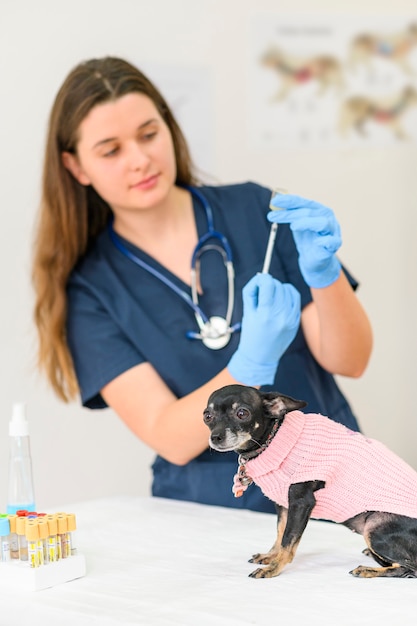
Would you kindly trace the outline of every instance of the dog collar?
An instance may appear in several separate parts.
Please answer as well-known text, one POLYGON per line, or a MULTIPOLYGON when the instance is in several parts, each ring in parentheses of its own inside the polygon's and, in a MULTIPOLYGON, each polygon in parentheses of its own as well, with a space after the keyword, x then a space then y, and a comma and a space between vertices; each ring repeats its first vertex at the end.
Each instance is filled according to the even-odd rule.
POLYGON ((245 463, 250 460, 256 457, 264 451, 268 447, 275 436, 282 422, 282 419, 276 419, 272 428, 265 442, 257 449, 246 454, 239 454, 239 463, 245 463))

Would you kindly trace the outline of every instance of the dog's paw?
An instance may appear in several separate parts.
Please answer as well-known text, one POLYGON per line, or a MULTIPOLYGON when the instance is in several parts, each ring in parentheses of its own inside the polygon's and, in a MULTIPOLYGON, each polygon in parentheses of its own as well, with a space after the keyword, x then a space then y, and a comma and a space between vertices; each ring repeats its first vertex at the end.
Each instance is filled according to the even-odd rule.
POLYGON ((266 565, 270 563, 272 558, 277 555, 273 553, 258 553, 253 555, 252 556, 248 562, 253 563, 262 564, 266 565))
POLYGON ((258 568, 249 574, 249 577, 254 578, 264 578, 265 576, 265 570, 262 568, 258 568))
POLYGON ((417 578, 417 572, 401 565, 397 563, 395 563, 389 566, 374 568, 363 566, 359 566, 350 572, 353 576, 364 578, 385 577, 408 578, 417 578))
POLYGON ((260 579, 258 578, 270 578, 276 576, 280 573, 280 569, 278 568, 276 564, 263 568, 259 568, 250 573, 249 577, 260 579))
POLYGON ((382 568, 375 568, 363 566, 359 566, 349 572, 352 576, 356 577, 365 578, 372 578, 378 576, 380 570, 381 572, 382 568))
POLYGON ((352 576, 357 577, 363 577, 363 572, 366 568, 363 566, 359 566, 349 572, 352 576))

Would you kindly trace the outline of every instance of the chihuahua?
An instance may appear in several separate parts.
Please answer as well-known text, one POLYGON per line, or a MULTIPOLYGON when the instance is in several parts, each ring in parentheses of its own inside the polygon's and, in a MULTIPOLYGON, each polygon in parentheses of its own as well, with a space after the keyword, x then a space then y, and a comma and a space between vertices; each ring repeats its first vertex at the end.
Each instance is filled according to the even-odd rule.
POLYGON ((255 555, 249 561, 263 566, 249 574, 254 578, 268 578, 279 575, 287 564, 291 562, 310 517, 340 523, 363 536, 367 545, 363 553, 374 558, 379 567, 359 566, 350 572, 354 577, 417 577, 417 472, 379 442, 368 438, 322 415, 305 413, 299 410, 307 404, 276 392, 261 392, 254 388, 235 384, 218 389, 210 395, 204 414, 204 421, 210 430, 209 445, 219 452, 235 451, 239 454, 238 469, 232 488, 237 498, 254 481, 275 504, 278 517, 276 541, 269 552, 255 555))

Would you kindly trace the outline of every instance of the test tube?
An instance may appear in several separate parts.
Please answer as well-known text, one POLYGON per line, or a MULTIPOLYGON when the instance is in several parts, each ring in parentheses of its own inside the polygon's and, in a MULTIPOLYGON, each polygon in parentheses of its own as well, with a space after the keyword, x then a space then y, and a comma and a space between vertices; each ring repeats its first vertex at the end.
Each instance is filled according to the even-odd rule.
POLYGON ((26 536, 25 534, 26 530, 26 517, 22 516, 18 516, 16 520, 16 532, 18 536, 19 556, 20 561, 28 561, 28 546, 26 536))
MULTIPOLYGON (((278 223, 272 223, 271 225, 270 232, 263 264, 262 273, 268 273, 270 267, 274 245, 278 228, 278 223)), ((277 207, 272 205, 272 199, 279 195, 287 193, 287 190, 280 188, 276 188, 272 190, 271 199, 269 207, 272 210, 281 210, 277 207)))
POLYGON ((48 562, 55 562, 58 560, 57 537, 57 520, 55 515, 47 515, 46 518, 48 525, 48 533, 49 531, 48 540, 48 562))
POLYGON ((26 535, 27 543, 28 557, 29 563, 31 568, 36 568, 40 566, 38 547, 39 533, 37 521, 36 519, 26 519, 26 535))
POLYGON ((0 531, 1 553, 1 561, 5 562, 10 561, 11 557, 10 546, 10 523, 8 518, 9 517, 5 516, 0 518, 0 531))
POLYGON ((48 564, 49 562, 48 540, 49 534, 49 528, 47 519, 42 517, 38 519, 39 538, 38 549, 42 554, 42 560, 43 564, 48 564))
POLYGON ((68 554, 67 533, 67 519, 66 514, 57 514, 58 533, 57 536, 58 554, 58 558, 62 559, 67 558, 68 554))
POLYGON ((35 524, 36 522, 38 536, 37 539, 36 545, 37 549, 37 554, 39 565, 41 566, 45 564, 44 551, 43 539, 41 536, 41 528, 39 523, 39 519, 37 518, 35 524))
POLYGON ((67 525, 68 531, 67 535, 68 547, 70 555, 74 555, 77 554, 77 550, 75 534, 76 528, 76 518, 75 514, 69 513, 71 514, 67 514, 67 525))
POLYGON ((17 514, 9 514, 8 517, 10 525, 10 549, 11 559, 19 559, 19 553, 18 536, 16 532, 16 526, 17 514))

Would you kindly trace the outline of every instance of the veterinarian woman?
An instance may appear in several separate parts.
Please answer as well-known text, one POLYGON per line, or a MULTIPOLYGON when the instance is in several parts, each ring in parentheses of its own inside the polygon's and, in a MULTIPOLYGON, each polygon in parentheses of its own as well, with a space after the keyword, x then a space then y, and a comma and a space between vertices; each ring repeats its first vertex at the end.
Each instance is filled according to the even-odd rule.
POLYGON ((231 488, 237 460, 235 453, 220 454, 208 449, 208 432, 201 415, 212 390, 236 382, 257 386, 266 385, 308 402, 309 411, 322 413, 357 430, 356 421, 332 374, 357 377, 364 371, 371 351, 371 328, 354 292, 356 281, 342 270, 335 253, 340 244, 339 226, 330 208, 290 195, 279 197, 281 210, 268 215, 280 222, 269 275, 261 272, 271 224, 267 218, 271 191, 252 182, 219 187, 197 186, 185 140, 166 102, 154 87, 137 69, 121 59, 107 58, 82 63, 69 74, 58 93, 50 116, 43 175, 43 193, 36 237, 33 274, 36 297, 35 319, 39 335, 39 363, 59 397, 67 402, 80 394, 82 403, 93 410, 111 406, 134 433, 155 451, 153 495, 272 512, 274 508, 254 485, 242 498, 234 499, 231 488), (191 289, 190 261, 196 270, 191 289))

